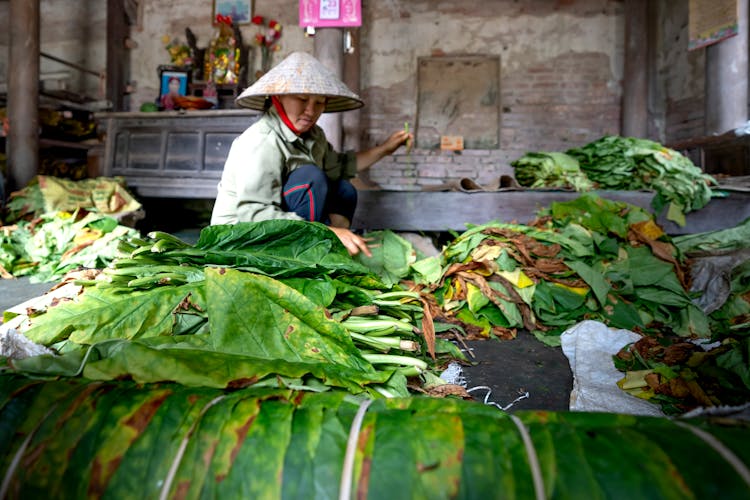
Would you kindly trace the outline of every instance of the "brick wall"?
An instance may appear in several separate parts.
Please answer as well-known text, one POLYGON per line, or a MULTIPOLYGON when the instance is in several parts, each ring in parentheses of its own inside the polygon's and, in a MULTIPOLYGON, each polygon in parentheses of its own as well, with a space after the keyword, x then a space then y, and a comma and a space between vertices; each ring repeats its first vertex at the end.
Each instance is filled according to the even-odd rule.
POLYGON ((481 184, 487 184, 501 176, 514 173, 510 163, 529 151, 562 151, 585 144, 606 135, 619 133, 621 92, 620 84, 612 77, 608 55, 593 52, 581 53, 570 52, 516 71, 500 71, 501 107, 500 149, 494 150, 465 150, 459 153, 435 150, 413 150, 410 155, 399 153, 383 160, 372 168, 368 179, 382 189, 395 190, 414 190, 427 189, 469 177, 481 184))

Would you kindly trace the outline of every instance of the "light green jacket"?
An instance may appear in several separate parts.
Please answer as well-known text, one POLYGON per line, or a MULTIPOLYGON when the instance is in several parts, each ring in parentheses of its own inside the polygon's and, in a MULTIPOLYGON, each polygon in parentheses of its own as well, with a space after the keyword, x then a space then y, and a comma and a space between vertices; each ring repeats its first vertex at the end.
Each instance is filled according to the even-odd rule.
POLYGON ((297 214, 282 210, 282 186, 288 175, 301 165, 314 164, 321 168, 331 180, 350 179, 356 175, 356 156, 354 152, 338 153, 329 144, 322 129, 316 126, 301 138, 284 125, 275 110, 271 109, 234 140, 224 166, 211 219, 211 224, 233 224, 239 222, 251 222, 273 219, 301 219, 297 214))

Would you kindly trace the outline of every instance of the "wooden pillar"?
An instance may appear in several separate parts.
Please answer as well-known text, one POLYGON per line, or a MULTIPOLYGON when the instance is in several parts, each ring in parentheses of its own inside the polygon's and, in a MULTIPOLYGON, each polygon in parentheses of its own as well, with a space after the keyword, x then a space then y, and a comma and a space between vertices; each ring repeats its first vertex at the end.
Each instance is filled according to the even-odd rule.
POLYGON ((737 0, 738 8, 738 34, 706 48, 706 68, 705 131, 706 135, 721 134, 745 124, 748 120, 748 6, 749 0, 737 0))
MULTIPOLYGON (((349 32, 351 36, 351 51, 344 55, 343 81, 352 91, 359 95, 361 91, 360 86, 360 58, 359 29, 351 29, 349 32)), ((352 111, 344 112, 342 118, 343 140, 343 149, 347 150, 360 151, 361 136, 360 121, 361 110, 354 110, 352 111)))
POLYGON ((626 136, 645 138, 648 133, 648 56, 649 52, 648 27, 648 0, 625 0, 624 4, 625 14, 625 55, 623 89, 621 135, 626 136))
POLYGON ((125 43, 128 36, 128 26, 126 20, 124 0, 107 0, 107 22, 106 69, 106 97, 112 104, 112 111, 127 111, 128 103, 125 96, 126 81, 130 77, 127 73, 128 54, 125 43))
MULTIPOLYGON (((343 30, 338 28, 321 28, 316 30, 314 41, 314 55, 320 62, 335 74, 338 78, 343 80, 343 30)), ((329 142, 336 150, 340 151, 343 145, 342 136, 342 113, 324 113, 319 119, 318 124, 324 131, 329 142)))
POLYGON ((40 41, 40 0, 10 0, 9 13, 9 43, 10 41, 8 76, 8 117, 10 128, 8 135, 8 192, 22 188, 39 172, 39 114, 38 110, 40 41))
POLYGON ((665 9, 660 6, 664 4, 657 1, 648 1, 648 48, 647 65, 649 69, 648 74, 648 130, 647 137, 663 144, 666 140, 665 122, 666 110, 666 88, 655 69, 659 67, 660 55, 663 51, 663 25, 662 21, 665 9))

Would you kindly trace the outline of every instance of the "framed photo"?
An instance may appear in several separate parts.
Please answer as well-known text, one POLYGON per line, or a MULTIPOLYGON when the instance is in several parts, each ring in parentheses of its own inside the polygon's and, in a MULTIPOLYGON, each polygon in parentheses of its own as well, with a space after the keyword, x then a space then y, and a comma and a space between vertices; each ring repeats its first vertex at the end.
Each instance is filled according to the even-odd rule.
POLYGON ((231 17, 233 24, 241 25, 250 23, 252 19, 252 0, 213 0, 213 6, 212 19, 215 24, 218 15, 231 17))
POLYGON ((186 68, 166 66, 159 66, 159 76, 160 80, 159 85, 159 103, 163 109, 174 109, 174 96, 186 96, 188 93, 188 88, 190 76, 190 70, 186 68))
POLYGON ((312 27, 357 27, 362 25, 361 0, 299 0, 299 26, 303 28, 312 27))

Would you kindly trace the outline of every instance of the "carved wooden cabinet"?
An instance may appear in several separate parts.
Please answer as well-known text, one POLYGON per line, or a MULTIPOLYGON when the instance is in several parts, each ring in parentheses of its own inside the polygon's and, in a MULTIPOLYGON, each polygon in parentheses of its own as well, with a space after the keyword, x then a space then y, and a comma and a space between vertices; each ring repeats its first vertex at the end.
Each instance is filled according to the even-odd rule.
POLYGON ((209 110, 211 111, 133 112, 100 113, 96 116, 106 133, 103 176, 124 176, 129 187, 141 197, 172 198, 198 198, 213 199, 216 195, 216 187, 233 140, 260 117, 260 113, 247 110, 209 110))

